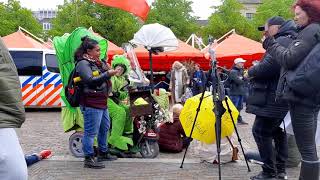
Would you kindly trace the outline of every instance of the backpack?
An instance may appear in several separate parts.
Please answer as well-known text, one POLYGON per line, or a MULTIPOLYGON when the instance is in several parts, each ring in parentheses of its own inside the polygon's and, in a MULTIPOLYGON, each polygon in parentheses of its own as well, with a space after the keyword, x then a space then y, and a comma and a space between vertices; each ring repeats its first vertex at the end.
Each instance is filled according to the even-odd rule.
POLYGON ((76 68, 77 64, 76 62, 75 67, 70 74, 68 81, 67 87, 66 85, 65 88, 65 95, 66 99, 71 106, 74 107, 79 107, 80 97, 80 89, 78 85, 74 80, 74 77, 75 79, 77 74, 76 72, 76 68))
POLYGON ((320 82, 319 78, 320 74, 320 43, 318 43, 308 55, 299 65, 296 69, 292 71, 288 71, 288 73, 286 76, 287 82, 289 87, 295 92, 301 95, 306 96, 312 96, 318 94, 320 90, 320 82))

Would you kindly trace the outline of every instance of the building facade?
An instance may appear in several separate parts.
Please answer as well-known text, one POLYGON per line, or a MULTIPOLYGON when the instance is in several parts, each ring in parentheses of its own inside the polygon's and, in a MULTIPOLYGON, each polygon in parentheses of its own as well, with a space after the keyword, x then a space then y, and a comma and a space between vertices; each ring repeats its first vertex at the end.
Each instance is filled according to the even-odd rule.
POLYGON ((262 0, 239 0, 239 2, 245 7, 240 11, 243 16, 250 20, 252 20, 254 16, 254 15, 256 12, 257 7, 261 4, 262 4, 262 0))
POLYGON ((44 31, 48 31, 48 30, 52 29, 52 27, 51 20, 55 18, 57 14, 57 10, 51 9, 40 9, 37 11, 33 11, 33 13, 34 17, 38 20, 40 24, 42 24, 43 29, 44 31))

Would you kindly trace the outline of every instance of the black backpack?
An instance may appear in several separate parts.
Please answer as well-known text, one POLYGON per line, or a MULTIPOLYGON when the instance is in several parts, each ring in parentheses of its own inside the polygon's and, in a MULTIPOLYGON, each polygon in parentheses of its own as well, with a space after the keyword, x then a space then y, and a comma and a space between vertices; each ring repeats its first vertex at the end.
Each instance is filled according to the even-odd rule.
POLYGON ((286 77, 288 85, 295 92, 304 96, 313 96, 319 93, 320 89, 320 82, 319 78, 320 74, 320 43, 318 43, 308 55, 299 65, 296 69, 292 71, 288 71, 286 77))
POLYGON ((79 86, 75 81, 74 83, 74 79, 76 76, 77 75, 76 70, 77 62, 75 66, 75 67, 70 74, 68 81, 68 83, 66 87, 65 88, 65 95, 66 99, 71 106, 74 107, 79 107, 80 95, 80 90, 79 86))

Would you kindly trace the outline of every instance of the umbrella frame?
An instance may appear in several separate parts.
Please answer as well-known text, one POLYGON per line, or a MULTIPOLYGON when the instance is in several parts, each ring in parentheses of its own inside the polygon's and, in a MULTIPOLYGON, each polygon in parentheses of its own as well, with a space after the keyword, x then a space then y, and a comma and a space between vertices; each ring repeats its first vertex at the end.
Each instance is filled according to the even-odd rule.
POLYGON ((154 79, 153 75, 152 60, 152 54, 158 55, 159 52, 164 52, 164 47, 154 47, 148 48, 150 47, 144 47, 148 50, 149 54, 149 58, 150 70, 150 80, 151 92, 153 95, 154 89, 154 79))

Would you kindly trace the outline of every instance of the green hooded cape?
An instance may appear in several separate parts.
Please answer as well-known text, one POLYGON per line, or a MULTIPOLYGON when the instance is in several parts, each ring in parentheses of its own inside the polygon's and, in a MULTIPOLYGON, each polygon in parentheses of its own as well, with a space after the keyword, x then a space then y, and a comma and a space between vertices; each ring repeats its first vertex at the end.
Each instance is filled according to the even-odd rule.
MULTIPOLYGON (((74 56, 75 52, 81 44, 81 37, 88 36, 93 39, 99 42, 100 50, 101 52, 100 59, 105 59, 108 46, 107 40, 101 37, 96 35, 92 32, 82 27, 76 29, 70 34, 65 34, 60 37, 54 37, 53 42, 57 57, 60 71, 60 75, 62 80, 63 87, 67 85, 70 73, 74 69, 75 65, 74 56)), ((64 131, 67 132, 73 130, 79 130, 79 128, 83 129, 83 118, 79 107, 75 108, 71 107, 65 98, 64 88, 63 88, 60 94, 63 101, 66 107, 62 107, 62 118, 64 131)))

